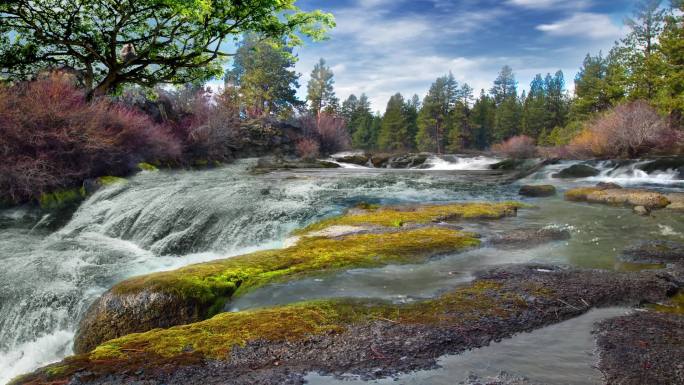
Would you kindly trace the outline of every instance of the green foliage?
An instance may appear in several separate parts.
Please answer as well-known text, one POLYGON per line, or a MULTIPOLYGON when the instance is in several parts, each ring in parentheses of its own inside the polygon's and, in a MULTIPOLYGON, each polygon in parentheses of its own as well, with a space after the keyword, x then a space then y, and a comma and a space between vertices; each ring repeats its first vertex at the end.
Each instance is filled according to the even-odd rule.
POLYGON ((487 148, 492 144, 495 119, 495 115, 496 107, 494 99, 487 95, 484 90, 481 90, 480 96, 476 101, 471 112, 474 135, 474 147, 482 150, 487 148))
POLYGON ((228 87, 238 87, 242 105, 254 116, 279 116, 284 118, 293 115, 294 109, 304 104, 297 98, 296 93, 299 86, 298 80, 300 76, 294 69, 296 58, 292 53, 292 47, 287 46, 286 41, 282 39, 265 38, 255 34, 246 34, 242 41, 233 60, 233 69, 226 74, 226 82, 228 87))
POLYGON ((620 60, 619 49, 613 49, 606 59, 600 54, 596 56, 587 55, 580 70, 575 79, 575 98, 571 107, 571 118, 575 120, 585 120, 619 103, 626 96, 625 81, 625 69, 620 60))
POLYGON ((412 137, 410 139, 408 125, 404 112, 405 104, 403 96, 398 93, 391 97, 387 105, 386 111, 383 117, 380 131, 378 139, 378 146, 381 150, 392 151, 408 149, 412 147, 412 137))
POLYGON ((84 189, 68 189, 64 190, 61 190, 49 193, 40 194, 39 201, 41 208, 48 210, 57 210, 65 207, 66 206, 81 202, 86 195, 84 189))
POLYGON ((207 80, 221 74, 223 64, 230 54, 222 50, 243 33, 252 32, 271 38, 284 39, 288 45, 301 45, 303 36, 316 40, 325 38, 327 30, 335 25, 332 15, 320 11, 304 12, 295 6, 295 0, 271 0, 245 3, 228 0, 144 0, 113 2, 106 0, 79 1, 53 0, 39 1, 17 0, 0 2, 0 69, 12 79, 25 79, 46 68, 67 67, 76 69, 90 94, 102 94, 115 91, 124 83, 134 83, 150 87, 160 83, 181 84, 207 80))
POLYGON ((428 93, 424 99, 418 118, 418 132, 416 138, 417 148, 422 151, 429 151, 438 153, 442 153, 447 143, 447 134, 451 130, 453 122, 450 115, 458 99, 458 84, 454 77, 450 72, 447 76, 440 77, 432 85, 428 93))
POLYGON ((684 1, 677 0, 672 3, 673 10, 677 11, 667 16, 663 33, 660 37, 659 42, 659 46, 663 59, 663 69, 664 75, 658 85, 659 89, 657 100, 657 104, 663 112, 670 114, 670 122, 673 128, 684 129, 684 121, 683 117, 684 113, 684 1))
POLYGON ((307 88, 308 92, 307 99, 309 101, 311 110, 316 117, 322 112, 331 113, 336 113, 338 108, 339 101, 335 95, 334 88, 334 74, 323 58, 314 66, 307 88))
POLYGON ((378 129, 374 127, 375 119, 371 111, 370 102, 364 93, 358 99, 355 95, 351 95, 343 103, 341 110, 341 114, 345 119, 347 123, 347 129, 352 139, 353 148, 366 149, 372 149, 376 147, 378 134, 378 129))

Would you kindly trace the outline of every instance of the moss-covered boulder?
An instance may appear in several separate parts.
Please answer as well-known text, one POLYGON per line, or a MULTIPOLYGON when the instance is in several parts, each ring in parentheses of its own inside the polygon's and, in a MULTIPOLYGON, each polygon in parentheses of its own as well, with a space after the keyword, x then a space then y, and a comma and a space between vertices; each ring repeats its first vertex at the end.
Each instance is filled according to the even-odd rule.
POLYGON ((300 383, 304 375, 313 371, 335 374, 352 373, 371 378, 390 376, 396 373, 434 367, 437 357, 487 345, 492 341, 577 316, 594 307, 664 300, 674 287, 667 277, 654 272, 620 273, 592 270, 569 270, 544 265, 501 266, 478 274, 477 280, 467 286, 452 290, 435 299, 409 304, 398 305, 375 301, 336 300, 307 302, 271 308, 220 314, 201 322, 129 335, 103 343, 92 351, 70 358, 17 379, 12 384, 65 383, 77 379, 92 384, 163 382, 168 385, 195 383, 218 379, 225 384, 261 383, 266 384, 300 383))
POLYGON ((555 178, 560 178, 564 179, 575 178, 584 178, 591 177, 599 175, 600 171, 597 169, 588 165, 582 164, 576 164, 564 169, 557 173, 552 176, 555 178))
POLYGON ((592 203, 600 203, 613 205, 632 206, 630 207, 641 206, 648 210, 665 208, 670 205, 670 201, 664 194, 646 189, 606 188, 602 186, 585 187, 568 190, 565 194, 566 199, 572 201, 582 201, 592 203))
POLYGON ((75 352, 85 352, 104 341, 131 333, 199 321, 218 313, 230 298, 263 285, 342 269, 381 266, 392 263, 415 263, 435 255, 462 250, 480 245, 477 235, 449 228, 432 226, 402 227, 407 224, 430 224, 467 218, 499 218, 516 214, 519 203, 471 204, 408 206, 361 209, 357 208, 344 215, 316 223, 297 233, 301 237, 298 243, 284 249, 263 251, 236 257, 189 266, 178 270, 147 275, 130 279, 116 285, 93 304, 81 322, 75 342, 75 352), (375 226, 374 232, 351 233, 347 235, 321 233, 310 236, 312 232, 323 230, 336 225, 375 226))
POLYGON ((530 197, 548 197, 556 195, 556 190, 555 186, 551 185, 525 185, 520 187, 519 193, 520 195, 530 197))

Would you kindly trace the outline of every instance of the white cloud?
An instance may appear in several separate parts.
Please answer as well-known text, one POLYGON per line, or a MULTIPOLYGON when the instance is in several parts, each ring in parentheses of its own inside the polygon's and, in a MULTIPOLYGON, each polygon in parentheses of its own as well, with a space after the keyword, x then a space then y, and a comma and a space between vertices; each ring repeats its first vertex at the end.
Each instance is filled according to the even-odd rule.
POLYGON ((586 0, 508 0, 508 4, 527 8, 536 9, 540 9, 563 8, 565 9, 570 8, 580 9, 585 8, 590 5, 590 1, 586 0))
POLYGON ((614 24, 610 17, 604 14, 578 12, 565 19, 548 24, 542 24, 536 27, 539 30, 553 36, 573 36, 586 37, 594 39, 598 39, 617 38, 623 34, 621 28, 614 24))

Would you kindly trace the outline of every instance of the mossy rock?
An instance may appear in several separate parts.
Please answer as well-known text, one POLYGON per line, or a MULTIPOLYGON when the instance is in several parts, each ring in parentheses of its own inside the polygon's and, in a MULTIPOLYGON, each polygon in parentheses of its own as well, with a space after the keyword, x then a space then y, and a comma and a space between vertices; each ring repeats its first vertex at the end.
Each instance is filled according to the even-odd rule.
POLYGON ((560 172, 553 175, 554 178, 560 178, 564 179, 575 178, 584 178, 596 176, 600 174, 600 171, 597 169, 588 165, 582 164, 576 164, 562 170, 560 172))
POLYGON ((628 207, 642 206, 648 210, 665 208, 672 202, 664 195, 654 191, 643 189, 631 189, 621 188, 617 189, 600 187, 585 187, 568 190, 565 194, 566 199, 572 201, 582 201, 592 203, 600 203, 619 206, 630 206, 628 207))
POLYGON ((185 267, 174 271, 157 273, 129 279, 115 286, 93 304, 82 321, 76 338, 75 347, 76 352, 84 352, 104 341, 134 332, 139 332, 202 320, 220 311, 228 299, 269 283, 280 282, 351 268, 372 268, 394 263, 416 263, 433 256, 478 246, 480 242, 476 234, 436 226, 401 228, 405 224, 429 224, 437 222, 479 218, 492 219, 515 215, 520 204, 511 203, 463 204, 407 206, 376 208, 372 205, 366 210, 357 208, 342 216, 328 219, 310 226, 297 234, 301 236, 336 225, 367 225, 385 228, 385 231, 327 238, 320 236, 302 236, 298 243, 285 249, 264 251, 185 267))
POLYGON ((40 195, 39 200, 40 207, 45 210, 51 210, 51 211, 71 208, 73 206, 77 205, 84 200, 86 194, 84 189, 75 189, 66 189, 48 193, 44 193, 40 195))
POLYGON ((137 168, 141 171, 154 172, 160 171, 159 170, 156 166, 149 163, 143 162, 137 164, 137 168))
POLYGON ((353 155, 338 157, 334 160, 342 163, 346 163, 358 165, 365 166, 367 165, 371 157, 367 154, 355 154, 357 155, 353 155))
POLYGON ((506 159, 506 160, 490 165, 490 169, 494 170, 509 171, 516 170, 520 168, 527 163, 526 161, 521 159, 506 159))
POLYGON ((523 196, 534 197, 548 197, 556 195, 556 190, 555 186, 551 185, 525 185, 520 188, 519 194, 523 196))

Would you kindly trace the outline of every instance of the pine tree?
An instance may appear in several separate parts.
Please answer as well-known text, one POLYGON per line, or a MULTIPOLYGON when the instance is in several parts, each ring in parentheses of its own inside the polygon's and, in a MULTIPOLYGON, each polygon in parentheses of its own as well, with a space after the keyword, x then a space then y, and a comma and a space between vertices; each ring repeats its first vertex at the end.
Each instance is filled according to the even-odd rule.
POLYGON ((517 82, 512 70, 509 66, 504 66, 500 72, 492 87, 491 92, 497 106, 494 132, 494 136, 497 141, 502 141, 520 133, 520 127, 522 111, 517 94, 517 82))
POLYGON ((537 74, 531 83, 529 93, 521 98, 523 101, 523 105, 521 119, 521 133, 533 138, 539 138, 542 132, 548 127, 549 115, 547 108, 549 96, 546 84, 541 74, 537 74))
POLYGON ((378 147, 382 150, 390 151, 405 150, 408 136, 408 126, 405 120, 404 110, 405 104, 403 96, 398 93, 391 97, 387 105, 386 111, 383 117, 378 140, 378 147))
POLYGON ((474 136, 474 144, 477 149, 483 150, 489 147, 492 143, 495 117, 495 111, 496 107, 495 102, 483 89, 480 94, 480 96, 476 101, 472 109, 471 117, 475 135, 474 136))
POLYGON ((684 128, 684 120, 683 116, 684 112, 684 0, 676 0, 672 2, 673 12, 666 18, 666 22, 664 30, 659 40, 660 44, 660 49, 665 65, 664 76, 661 81, 658 102, 659 107, 670 115, 670 123, 673 128, 684 128))
POLYGON ((311 78, 308 83, 308 91, 307 100, 309 101, 312 113, 317 117, 322 111, 329 112, 337 112, 339 102, 335 95, 334 88, 334 75, 331 69, 326 64, 325 60, 321 58, 319 62, 315 66, 311 74, 311 78))
POLYGON ((418 118, 418 125, 419 129, 415 139, 419 150, 424 151, 430 151, 438 153, 442 153, 447 143, 447 136, 453 122, 450 115, 458 98, 458 85, 451 72, 449 75, 439 78, 432 85, 428 93, 424 99, 418 118))
POLYGON ((407 136, 404 142, 405 148, 412 150, 416 148, 416 144, 415 139, 418 132, 418 116, 421 105, 420 99, 418 95, 414 95, 411 99, 407 100, 404 106, 404 119, 406 123, 407 127, 407 136))
POLYGON ((230 87, 238 87, 240 94, 240 99, 244 108, 252 115, 277 115, 281 117, 291 116, 295 109, 303 104, 296 96, 296 91, 299 86, 298 80, 300 75, 294 71, 295 59, 292 55, 292 49, 286 47, 284 43, 272 39, 266 40, 255 34, 247 34, 242 40, 237 50, 234 58, 233 69, 226 73, 226 85, 230 87))

